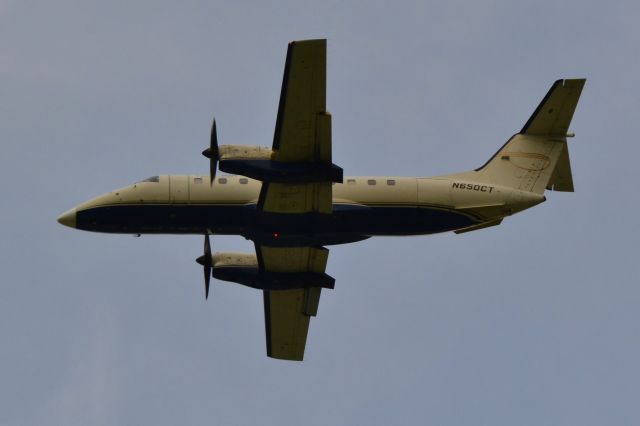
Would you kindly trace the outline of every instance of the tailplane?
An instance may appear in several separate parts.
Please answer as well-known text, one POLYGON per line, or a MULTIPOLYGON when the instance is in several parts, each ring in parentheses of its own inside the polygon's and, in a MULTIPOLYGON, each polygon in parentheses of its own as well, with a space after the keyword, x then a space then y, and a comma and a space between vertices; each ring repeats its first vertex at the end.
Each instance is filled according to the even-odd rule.
POLYGON ((526 191, 542 194, 545 189, 570 192, 574 191, 567 142, 567 138, 574 136, 567 132, 586 79, 567 79, 556 81, 541 102, 520 132, 507 141, 503 147, 484 165, 475 171, 457 175, 474 181, 498 184, 526 191))

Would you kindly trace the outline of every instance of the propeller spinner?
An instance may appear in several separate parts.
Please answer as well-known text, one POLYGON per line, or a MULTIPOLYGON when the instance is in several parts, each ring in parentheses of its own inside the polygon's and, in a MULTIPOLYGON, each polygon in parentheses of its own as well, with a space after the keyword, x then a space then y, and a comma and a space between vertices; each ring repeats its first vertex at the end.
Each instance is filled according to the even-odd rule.
POLYGON ((209 299, 208 298, 212 268, 212 258, 210 242, 208 233, 205 235, 204 250, 204 254, 196 259, 196 262, 203 266, 205 283, 205 299, 209 299))
POLYGON ((210 146, 202 152, 202 155, 210 159, 210 184, 212 184, 215 177, 218 162, 219 158, 219 152, 217 136, 217 131, 215 117, 213 121, 210 138, 210 146))

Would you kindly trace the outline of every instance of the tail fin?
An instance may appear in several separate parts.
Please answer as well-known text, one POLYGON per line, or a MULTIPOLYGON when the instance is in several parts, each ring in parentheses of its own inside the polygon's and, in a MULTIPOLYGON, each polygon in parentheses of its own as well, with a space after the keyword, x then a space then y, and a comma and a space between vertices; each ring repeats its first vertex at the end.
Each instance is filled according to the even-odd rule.
POLYGON ((567 132, 583 87, 585 83, 586 79, 562 79, 555 82, 520 132, 520 134, 545 136, 550 137, 565 137, 567 132))
POLYGON ((546 189, 573 192, 573 184, 566 138, 574 136, 567 132, 586 79, 566 79, 555 82, 520 132, 507 141, 503 147, 484 165, 473 172, 464 175, 468 178, 481 182, 494 183, 540 194, 546 189))

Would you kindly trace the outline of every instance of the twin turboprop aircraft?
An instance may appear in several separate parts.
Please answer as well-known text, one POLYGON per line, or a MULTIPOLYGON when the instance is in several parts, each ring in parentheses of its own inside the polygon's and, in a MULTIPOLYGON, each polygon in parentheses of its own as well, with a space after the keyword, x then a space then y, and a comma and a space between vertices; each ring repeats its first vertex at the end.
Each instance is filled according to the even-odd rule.
POLYGON ((557 80, 521 131, 509 139, 488 162, 477 170, 430 178, 382 177, 343 177, 343 170, 331 162, 331 116, 326 110, 326 40, 308 40, 289 43, 272 148, 217 144, 215 120, 212 127, 210 147, 202 153, 210 159, 210 176, 160 175, 110 192, 83 203, 60 216, 57 221, 67 226, 88 231, 135 234, 203 234, 205 238, 204 254, 196 260, 204 267, 206 297, 209 292, 210 276, 263 290, 267 356, 288 360, 303 360, 310 317, 316 316, 322 287, 333 289, 335 280, 325 272, 329 250, 323 246, 355 242, 375 236, 423 235, 451 231, 462 233, 500 224, 503 218, 543 202, 545 190, 574 191, 567 146, 568 128, 584 84, 584 79, 557 80), (255 253, 211 253, 209 235, 240 235, 255 242, 255 253), (216 169, 231 174, 216 177, 216 169))

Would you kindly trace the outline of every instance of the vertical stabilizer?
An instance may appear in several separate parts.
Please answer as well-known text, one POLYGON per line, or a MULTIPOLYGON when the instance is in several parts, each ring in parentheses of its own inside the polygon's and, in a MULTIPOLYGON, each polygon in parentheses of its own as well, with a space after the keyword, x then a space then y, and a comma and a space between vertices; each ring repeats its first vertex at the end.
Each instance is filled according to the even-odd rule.
POLYGON ((585 83, 585 79, 562 79, 555 82, 520 132, 520 134, 530 135, 553 136, 565 137, 567 132, 583 87, 585 83))
POLYGON ((572 192, 573 187, 567 142, 567 138, 574 136, 567 132, 586 79, 566 79, 555 82, 520 132, 512 137, 486 164, 472 172, 464 173, 456 176, 479 182, 500 184, 521 190, 541 194, 547 189, 572 192))

